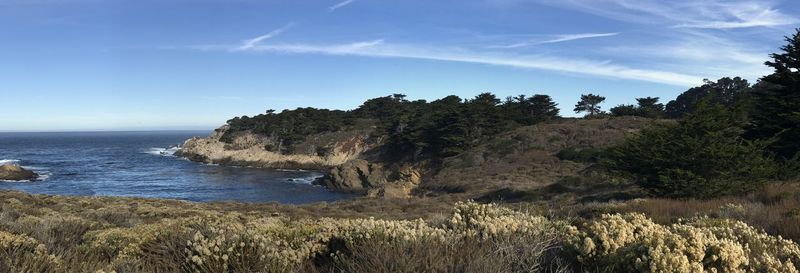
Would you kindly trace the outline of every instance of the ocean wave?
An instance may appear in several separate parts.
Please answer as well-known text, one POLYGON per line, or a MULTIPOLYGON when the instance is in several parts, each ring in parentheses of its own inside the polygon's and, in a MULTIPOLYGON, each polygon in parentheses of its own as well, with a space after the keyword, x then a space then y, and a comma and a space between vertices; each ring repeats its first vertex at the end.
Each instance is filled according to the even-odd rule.
POLYGON ((176 153, 179 148, 180 147, 174 146, 166 148, 158 147, 149 148, 145 153, 154 155, 167 156, 172 156, 176 153))
POLYGON ((20 161, 21 160, 11 159, 0 159, 0 165, 9 164, 18 164, 20 161))
POLYGON ((295 178, 288 178, 287 181, 300 184, 311 184, 316 180, 323 177, 325 175, 321 175, 317 174, 312 176, 295 178))

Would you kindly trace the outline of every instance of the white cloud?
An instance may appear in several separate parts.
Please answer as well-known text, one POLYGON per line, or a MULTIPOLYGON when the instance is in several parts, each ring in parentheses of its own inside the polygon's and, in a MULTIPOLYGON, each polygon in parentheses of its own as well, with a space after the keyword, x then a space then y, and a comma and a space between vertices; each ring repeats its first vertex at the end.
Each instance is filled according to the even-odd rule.
POLYGON ((261 42, 272 38, 278 35, 292 27, 294 23, 288 23, 282 27, 274 30, 266 34, 250 39, 244 40, 241 46, 236 49, 240 50, 246 50, 252 48, 257 45, 261 42))
POLYGON ((752 4, 726 5, 722 5, 717 7, 724 10, 730 15, 728 20, 712 20, 686 23, 677 25, 677 27, 694 28, 725 29, 755 27, 765 27, 785 25, 797 23, 798 19, 782 13, 776 9, 771 8, 767 6, 751 3, 752 4))
POLYGON ((702 76, 691 75, 666 71, 653 70, 632 68, 615 64, 609 61, 600 61, 581 59, 572 59, 541 55, 524 55, 495 52, 476 52, 459 48, 435 48, 412 45, 388 44, 381 40, 372 40, 360 42, 337 44, 282 44, 258 45, 248 49, 249 52, 265 52, 280 53, 342 55, 395 58, 405 58, 469 63, 547 70, 622 79, 647 81, 680 86, 693 86, 701 83, 702 76))
POLYGON ((724 29, 757 27, 769 27, 793 24, 800 22, 796 17, 785 14, 776 8, 774 1, 766 0, 730 0, 726 1, 716 0, 691 1, 631 0, 539 0, 542 2, 576 9, 617 20, 645 23, 660 23, 666 21, 676 27, 687 28, 724 29))
POLYGON ((541 44, 554 43, 577 40, 582 39, 593 38, 613 36, 618 35, 618 33, 587 33, 583 34, 573 34, 559 35, 557 38, 550 40, 539 42, 541 44))
POLYGON ((541 41, 535 41, 516 43, 508 45, 491 46, 488 48, 507 48, 505 49, 525 47, 534 45, 556 43, 578 40, 583 39, 605 37, 614 36, 620 33, 584 33, 582 34, 564 34, 555 36, 553 39, 541 41))
POLYGON ((331 12, 348 5, 354 2, 354 0, 347 0, 340 2, 334 5, 329 7, 329 11, 331 11, 331 12))

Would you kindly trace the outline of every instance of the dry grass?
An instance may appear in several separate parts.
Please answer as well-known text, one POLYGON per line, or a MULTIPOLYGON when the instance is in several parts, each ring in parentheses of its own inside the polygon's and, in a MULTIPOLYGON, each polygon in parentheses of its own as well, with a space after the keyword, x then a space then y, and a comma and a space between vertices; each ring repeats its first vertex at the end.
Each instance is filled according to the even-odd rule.
POLYGON ((471 240, 452 243, 444 243, 436 241, 416 241, 412 242, 400 241, 377 241, 373 240, 363 241, 349 247, 349 253, 342 258, 335 261, 332 271, 343 272, 406 273, 428 272, 437 273, 461 272, 468 273, 497 273, 550 272, 554 273, 569 272, 569 266, 556 255, 559 248, 557 234, 551 234, 547 236, 525 237, 506 237, 484 242, 471 240))
POLYGON ((623 142, 626 136, 659 121, 651 119, 631 117, 602 119, 565 119, 529 126, 525 126, 497 136, 493 139, 453 157, 444 159, 441 170, 424 180, 420 188, 432 191, 464 192, 472 198, 476 198, 491 191, 506 188, 518 191, 527 191, 536 190, 569 176, 577 176, 592 164, 559 159, 557 154, 564 149, 600 149, 612 146, 623 142))
POLYGON ((782 236, 800 242, 800 185, 793 183, 769 185, 760 191, 742 197, 727 197, 703 200, 695 199, 665 199, 661 198, 645 199, 637 199, 624 202, 600 203, 588 203, 575 205, 564 208, 558 212, 562 215, 572 215, 587 218, 593 218, 606 213, 642 212, 659 224, 673 223, 679 220, 700 216, 706 216, 739 220, 766 231, 770 234, 782 236))

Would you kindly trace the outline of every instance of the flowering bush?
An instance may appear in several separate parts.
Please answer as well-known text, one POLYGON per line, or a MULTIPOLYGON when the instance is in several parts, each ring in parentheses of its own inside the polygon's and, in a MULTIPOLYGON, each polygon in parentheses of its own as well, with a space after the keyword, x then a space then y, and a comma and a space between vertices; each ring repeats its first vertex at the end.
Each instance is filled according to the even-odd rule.
MULTIPOLYGON (((740 221, 704 217, 681 220, 671 225, 656 224, 642 214, 606 214, 577 226, 491 204, 459 201, 447 219, 435 224, 421 220, 387 220, 371 218, 339 219, 331 218, 305 219, 200 210, 184 216, 149 221, 129 228, 54 214, 23 215, 7 208, 16 206, 12 200, 0 213, 7 221, 0 223, 0 272, 256 272, 552 272, 568 268, 620 272, 798 272, 796 265, 800 264, 800 248, 795 242, 767 234, 740 221), (87 228, 92 230, 73 235, 87 228)), ((741 210, 738 204, 721 208, 733 215, 741 210)), ((145 207, 140 213, 150 215, 156 207, 145 207)))
POLYGON ((796 265, 800 262, 800 249, 796 243, 779 237, 771 236, 739 221, 712 219, 706 217, 687 220, 668 226, 656 224, 642 214, 607 214, 595 221, 585 223, 582 228, 572 228, 567 240, 569 245, 577 254, 577 258, 584 266, 609 268, 627 272, 798 272, 796 265))
POLYGON ((17 235, 2 231, 0 231, 0 272, 45 272, 56 269, 60 267, 60 260, 55 256, 48 254, 45 246, 34 239, 23 235, 17 235))

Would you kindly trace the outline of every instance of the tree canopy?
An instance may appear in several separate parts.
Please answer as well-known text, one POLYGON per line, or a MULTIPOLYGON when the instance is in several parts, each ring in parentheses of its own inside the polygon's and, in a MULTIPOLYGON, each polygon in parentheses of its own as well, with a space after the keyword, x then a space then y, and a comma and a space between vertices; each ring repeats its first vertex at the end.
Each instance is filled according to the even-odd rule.
POLYGON ((276 113, 273 109, 254 117, 238 117, 228 121, 229 129, 223 137, 223 141, 228 141, 236 131, 248 131, 277 139, 281 146, 275 150, 283 153, 291 152, 292 145, 302 141, 308 135, 341 130, 353 125, 359 120, 369 120, 374 122, 376 128, 374 134, 386 138, 386 153, 400 158, 414 160, 422 158, 454 156, 469 147, 501 132, 518 126, 531 125, 558 117, 559 111, 555 102, 548 95, 521 95, 503 100, 488 92, 482 93, 471 99, 464 99, 452 95, 430 102, 423 100, 409 101, 404 94, 398 94, 370 99, 354 110, 347 111, 309 108, 299 108, 276 113))
POLYGON ((575 113, 587 112, 586 117, 593 117, 598 115, 602 113, 601 109, 600 104, 604 102, 606 98, 602 96, 589 93, 590 94, 585 94, 581 95, 580 101, 577 102, 574 109, 575 113))
POLYGON ((754 89, 752 101, 753 105, 751 113, 751 126, 746 134, 752 139, 765 138, 774 138, 774 142, 770 146, 770 150, 783 158, 791 158, 798 155, 800 151, 800 29, 791 37, 786 37, 787 44, 781 48, 781 53, 771 54, 772 60, 764 63, 774 69, 774 73, 764 77, 754 89))
POLYGON ((769 141, 759 140, 746 140, 741 136, 744 114, 737 110, 730 110, 722 104, 711 104, 707 98, 696 105, 695 110, 677 123, 659 123, 627 140, 625 144, 611 149, 605 162, 607 166, 630 176, 643 187, 660 196, 681 197, 713 197, 732 194, 745 193, 757 188, 770 179, 776 178, 781 167, 763 152, 769 141))
POLYGON ((730 78, 725 76, 715 82, 705 79, 703 85, 691 88, 679 95, 676 99, 671 101, 666 105, 665 110, 667 116, 673 118, 680 118, 689 113, 693 112, 698 103, 705 98, 709 98, 709 102, 713 104, 721 104, 730 108, 742 100, 750 91, 751 87, 748 81, 739 77, 730 78))

